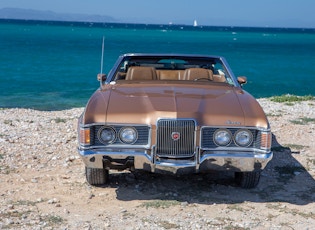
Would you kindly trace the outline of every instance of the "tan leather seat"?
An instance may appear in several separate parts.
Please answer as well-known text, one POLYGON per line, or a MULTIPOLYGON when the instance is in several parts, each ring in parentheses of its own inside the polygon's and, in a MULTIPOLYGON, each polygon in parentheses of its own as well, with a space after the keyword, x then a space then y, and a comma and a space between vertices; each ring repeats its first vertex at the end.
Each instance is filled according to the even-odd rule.
POLYGON ((213 74, 212 70, 200 68, 188 68, 190 69, 186 69, 184 75, 184 79, 182 80, 189 80, 202 79, 206 79, 213 80, 213 74))
POLYGON ((178 80, 182 79, 184 74, 184 70, 156 70, 158 79, 161 80, 178 80))
POLYGON ((220 74, 221 75, 217 74, 212 76, 214 77, 213 78, 215 82, 226 82, 226 80, 225 76, 220 74))
POLYGON ((125 80, 157 80, 157 77, 155 68, 151 67, 146 67, 132 66, 131 68, 130 66, 127 72, 125 80))

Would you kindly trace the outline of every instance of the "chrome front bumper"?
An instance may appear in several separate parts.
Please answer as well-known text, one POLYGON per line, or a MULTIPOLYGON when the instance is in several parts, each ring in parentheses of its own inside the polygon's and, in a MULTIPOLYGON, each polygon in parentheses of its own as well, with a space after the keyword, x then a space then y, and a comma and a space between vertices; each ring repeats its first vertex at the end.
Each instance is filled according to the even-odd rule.
POLYGON ((250 152, 236 152, 214 151, 206 151, 202 152, 197 149, 194 157, 188 160, 171 159, 159 158, 153 151, 140 149, 131 149, 127 150, 115 149, 99 149, 85 150, 79 149, 78 151, 86 167, 95 168, 103 168, 112 169, 125 168, 140 169, 152 172, 168 172, 176 174, 187 173, 195 173, 209 171, 213 170, 218 171, 240 171, 247 172, 260 170, 264 169, 273 156, 273 152, 266 152, 268 153, 260 152, 256 153, 250 152))

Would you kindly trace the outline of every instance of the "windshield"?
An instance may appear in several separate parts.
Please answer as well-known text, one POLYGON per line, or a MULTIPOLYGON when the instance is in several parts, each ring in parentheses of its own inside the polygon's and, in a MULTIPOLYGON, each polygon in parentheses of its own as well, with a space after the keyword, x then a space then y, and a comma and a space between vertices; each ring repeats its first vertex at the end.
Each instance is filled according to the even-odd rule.
POLYGON ((167 56, 163 57, 145 56, 126 56, 118 66, 112 80, 115 81, 123 80, 128 81, 135 80, 139 81, 150 80, 189 81, 201 81, 222 83, 234 85, 234 82, 221 59, 219 58, 191 57, 181 56, 171 57, 167 56))

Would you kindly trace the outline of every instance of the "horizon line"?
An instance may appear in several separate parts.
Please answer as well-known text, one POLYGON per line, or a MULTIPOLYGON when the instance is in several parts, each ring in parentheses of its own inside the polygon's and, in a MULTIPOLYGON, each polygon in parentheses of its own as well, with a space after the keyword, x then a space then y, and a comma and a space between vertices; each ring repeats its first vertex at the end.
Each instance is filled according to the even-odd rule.
POLYGON ((167 23, 154 23, 136 22, 114 21, 102 21, 104 22, 96 21, 77 20, 51 19, 30 19, 14 18, 12 17, 8 18, 0 17, 1 21, 5 20, 10 21, 8 20, 15 21, 24 21, 45 22, 50 22, 71 23, 87 23, 92 24, 90 23, 97 24, 120 24, 139 25, 166 26, 185 26, 195 28, 211 27, 236 28, 247 28, 268 29, 282 29, 295 30, 293 29, 300 30, 315 30, 315 27, 291 27, 269 26, 261 26, 229 25, 203 25, 203 24, 195 26, 192 24, 187 24, 167 23))

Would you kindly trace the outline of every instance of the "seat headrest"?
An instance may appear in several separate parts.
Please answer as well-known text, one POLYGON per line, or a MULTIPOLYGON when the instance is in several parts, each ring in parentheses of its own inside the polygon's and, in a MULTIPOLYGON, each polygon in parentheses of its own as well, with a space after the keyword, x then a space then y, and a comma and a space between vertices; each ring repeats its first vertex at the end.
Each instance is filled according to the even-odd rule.
POLYGON ((125 80, 156 80, 157 78, 157 76, 155 68, 151 67, 146 67, 132 66, 131 68, 130 66, 127 72, 125 80))
POLYGON ((208 69, 198 68, 188 68, 190 69, 186 69, 184 75, 184 80, 188 80, 201 79, 201 78, 206 79, 213 80, 213 74, 212 70, 208 69))

